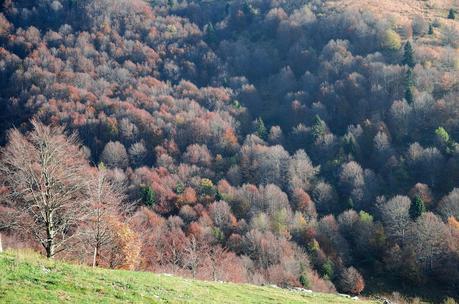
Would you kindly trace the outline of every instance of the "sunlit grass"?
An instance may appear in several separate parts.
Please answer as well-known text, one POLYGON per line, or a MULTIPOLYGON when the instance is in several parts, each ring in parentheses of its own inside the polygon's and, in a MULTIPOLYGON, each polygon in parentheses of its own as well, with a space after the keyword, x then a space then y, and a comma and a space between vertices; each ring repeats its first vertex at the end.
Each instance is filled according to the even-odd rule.
POLYGON ((271 287, 263 287, 246 284, 223 283, 200 281, 165 275, 143 272, 134 272, 119 270, 95 269, 86 266, 72 265, 57 261, 48 260, 33 252, 21 251, 10 251, 0 255, 0 303, 345 303, 374 303, 369 301, 357 301, 333 294, 311 293, 300 292, 271 287))

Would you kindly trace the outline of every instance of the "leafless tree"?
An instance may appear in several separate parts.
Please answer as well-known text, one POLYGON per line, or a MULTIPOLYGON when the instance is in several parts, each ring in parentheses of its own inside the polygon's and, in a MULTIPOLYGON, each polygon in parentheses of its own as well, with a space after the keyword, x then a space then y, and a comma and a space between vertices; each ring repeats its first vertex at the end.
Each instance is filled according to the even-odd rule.
POLYGON ((288 181, 290 190, 292 191, 297 188, 302 189, 305 191, 309 191, 311 187, 311 181, 319 171, 319 167, 314 167, 308 155, 302 150, 298 150, 290 159, 288 163, 287 176, 288 181))
POLYGON ((110 168, 114 168, 118 167, 124 169, 129 165, 129 160, 127 152, 123 144, 117 141, 115 142, 110 141, 105 147, 101 154, 100 158, 102 162, 110 168))
POLYGON ((140 167, 145 161, 147 157, 148 153, 148 152, 145 146, 144 142, 137 142, 132 145, 129 149, 129 155, 132 165, 140 167))
POLYGON ((99 165, 91 181, 88 185, 87 191, 89 196, 87 205, 88 209, 88 217, 84 224, 80 230, 82 238, 94 250, 93 263, 93 267, 98 266, 101 252, 107 247, 114 243, 115 234, 111 219, 118 217, 120 213, 120 208, 122 203, 125 198, 123 187, 115 187, 108 178, 107 174, 107 170, 103 165, 99 165))
POLYGON ((224 248, 219 245, 215 246, 210 247, 207 253, 208 267, 212 275, 212 280, 216 281, 220 280, 221 276, 222 275, 218 272, 221 268, 221 264, 224 259, 225 254, 228 252, 227 249, 224 248))
MULTIPOLYGON (((0 253, 3 252, 4 246, 3 248, 2 237, 2 233, 5 231, 11 230, 15 226, 16 222, 11 208, 5 208, 4 206, 0 205, 0 253)), ((4 194, 0 186, 0 202, 2 199, 4 194)))
POLYGON ((396 241, 403 243, 407 235, 408 229, 410 222, 409 210, 411 203, 409 197, 399 195, 394 197, 382 206, 380 211, 383 223, 388 236, 396 241))
POLYGON ((448 25, 443 28, 443 43, 450 46, 455 48, 458 46, 459 36, 459 32, 456 27, 455 27, 451 24, 452 25, 448 25))
POLYGON ((451 236, 447 227, 441 220, 441 219, 431 212, 427 212, 422 215, 419 218, 414 224, 410 232, 409 245, 413 251, 418 265, 422 267, 422 269, 428 272, 436 268, 442 267, 442 258, 450 245, 452 241, 451 236))
POLYGON ((209 214, 211 218, 216 226, 224 231, 230 229, 233 224, 237 221, 231 212, 230 206, 224 201, 218 201, 220 202, 215 202, 210 205, 209 210, 209 214))
POLYGON ((452 216, 458 219, 459 219, 459 203, 458 205, 459 197, 459 188, 454 188, 448 195, 444 196, 438 204, 437 208, 438 212, 445 220, 452 216))
POLYGON ((207 251, 207 246, 199 241, 192 235, 187 241, 184 247, 185 254, 184 257, 184 263, 185 267, 189 268, 192 274, 192 277, 195 279, 198 268, 202 265, 205 255, 204 253, 207 251))
POLYGON ((26 135, 15 129, 9 132, 8 137, 9 142, 2 152, 0 163, 0 172, 3 185, 7 188, 6 203, 16 211, 14 216, 16 227, 33 236, 44 248, 48 258, 52 258, 58 253, 66 249, 66 243, 74 234, 76 227, 85 217, 87 196, 86 192, 88 163, 78 145, 76 135, 65 136, 62 127, 50 127, 32 119, 33 130, 26 135))

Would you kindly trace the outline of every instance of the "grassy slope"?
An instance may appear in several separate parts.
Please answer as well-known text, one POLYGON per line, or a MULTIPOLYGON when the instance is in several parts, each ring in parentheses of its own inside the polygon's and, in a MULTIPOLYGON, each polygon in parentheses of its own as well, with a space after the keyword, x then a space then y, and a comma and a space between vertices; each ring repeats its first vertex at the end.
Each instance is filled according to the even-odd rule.
POLYGON ((0 254, 0 303, 344 303, 376 303, 368 301, 355 301, 338 295, 290 291, 272 287, 262 287, 245 284, 240 284, 209 282, 186 279, 165 275, 142 272, 134 272, 118 270, 94 269, 85 266, 73 265, 55 261, 49 261, 35 254, 29 254, 14 252, 0 254))

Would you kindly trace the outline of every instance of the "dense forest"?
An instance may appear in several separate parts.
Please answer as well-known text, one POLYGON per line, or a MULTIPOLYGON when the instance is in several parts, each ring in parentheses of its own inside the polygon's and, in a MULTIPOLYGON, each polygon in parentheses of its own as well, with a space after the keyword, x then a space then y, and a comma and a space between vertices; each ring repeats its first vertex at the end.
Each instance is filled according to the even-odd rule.
POLYGON ((454 7, 436 19, 416 15, 404 24, 362 9, 337 12, 326 7, 323 1, 305 0, 162 1, 120 0, 1 0, 0 9, 0 143, 3 147, 0 159, 0 227, 4 245, 32 247, 59 258, 106 267, 166 272, 203 279, 303 287, 314 290, 354 294, 401 291, 412 296, 430 296, 437 300, 459 297, 459 143, 459 25, 454 7))

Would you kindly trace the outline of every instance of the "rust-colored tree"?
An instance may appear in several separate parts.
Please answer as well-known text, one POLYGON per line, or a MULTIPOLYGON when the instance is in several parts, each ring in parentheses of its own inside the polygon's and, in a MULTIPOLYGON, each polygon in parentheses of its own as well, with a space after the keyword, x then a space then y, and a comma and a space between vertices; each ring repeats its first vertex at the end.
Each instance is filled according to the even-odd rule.
POLYGON ((109 248, 108 265, 111 268, 120 269, 135 270, 139 263, 139 259, 141 248, 141 243, 137 235, 129 226, 129 225, 120 221, 116 217, 110 219, 108 224, 112 226, 112 231, 115 231, 115 236, 109 248))
POLYGON ((338 285, 343 292, 353 294, 360 294, 363 290, 365 286, 364 280, 361 274, 353 267, 349 267, 349 268, 344 269, 341 274, 339 280, 338 285))

